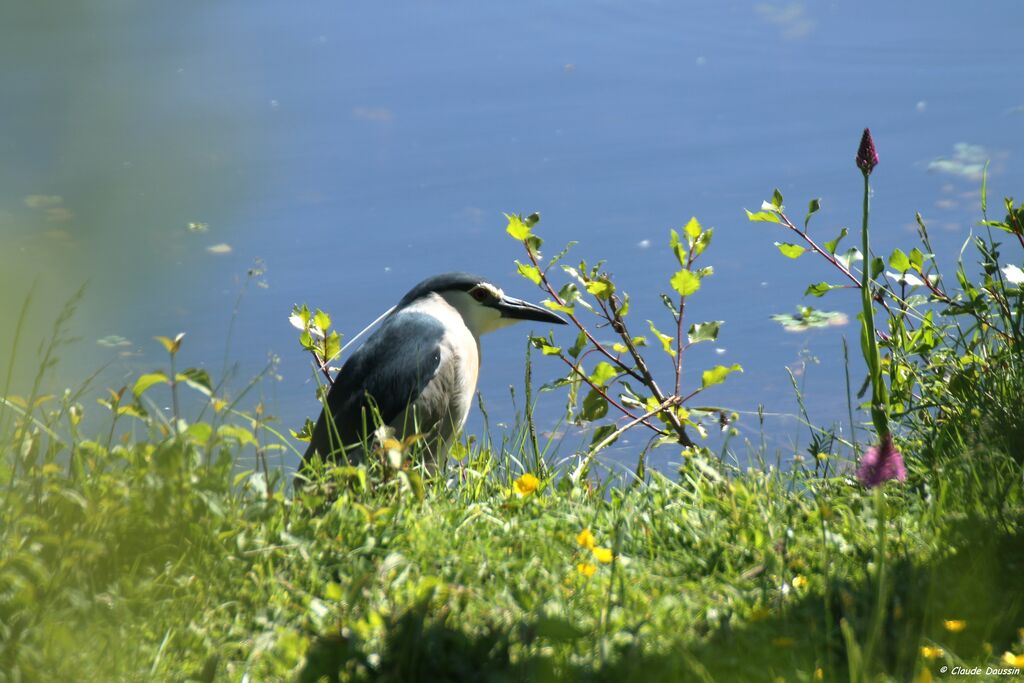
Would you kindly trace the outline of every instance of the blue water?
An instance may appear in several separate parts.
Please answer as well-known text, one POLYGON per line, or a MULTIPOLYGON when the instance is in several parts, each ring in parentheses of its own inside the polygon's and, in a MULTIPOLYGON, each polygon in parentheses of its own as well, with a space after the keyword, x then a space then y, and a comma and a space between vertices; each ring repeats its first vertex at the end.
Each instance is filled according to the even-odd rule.
MULTIPOLYGON (((706 259, 716 272, 687 307, 690 321, 725 319, 719 343, 694 351, 685 378, 692 384, 707 364, 739 362, 746 369, 700 401, 750 411, 797 412, 786 366, 798 372, 814 421, 848 425, 840 340, 857 336, 850 324, 794 335, 768 318, 804 302, 854 315, 858 301, 849 291, 809 302, 801 297, 807 284, 835 278, 823 262, 782 258, 772 243, 792 239, 775 226, 748 223, 743 214, 780 187, 797 220, 810 197, 822 197, 815 234, 829 240, 840 226, 859 226, 860 176, 852 161, 862 128, 871 126, 882 160, 873 177, 874 244, 880 253, 915 246, 914 211, 922 211, 944 263, 950 263, 979 216, 980 163, 990 159, 990 203, 1020 190, 1024 176, 1024 95, 1017 85, 1024 70, 1020 3, 801 3, 561 2, 275 3, 189 2, 161 8, 125 2, 49 9, 27 4, 0 11, 0 351, 6 359, 17 308, 36 283, 25 354, 34 349, 64 298, 89 283, 74 329, 82 339, 64 353, 62 380, 72 381, 111 361, 100 381, 112 385, 163 362, 152 336, 187 331, 182 360, 222 374, 224 354, 236 368, 235 392, 275 354, 278 376, 257 390, 286 427, 317 411, 309 366, 286 319, 294 302, 329 309, 342 331, 354 334, 424 276, 453 269, 481 272, 517 296, 539 300, 541 294, 515 275, 516 245, 504 234, 502 212, 542 212, 540 231, 551 249, 576 239, 578 258, 607 260, 619 286, 631 292, 638 334, 650 317, 670 327, 657 296, 674 270, 666 235, 694 215, 717 232, 706 259), (257 258, 265 274, 244 285, 257 258), (238 303, 230 345, 225 338, 238 303)), ((511 384, 521 393, 526 325, 485 337, 480 388, 495 423, 512 422, 511 384)), ((768 437, 783 451, 792 451, 795 422, 776 418, 767 422, 768 437)), ((537 358, 533 374, 542 381, 562 372, 557 360, 537 358)), ((743 416, 744 434, 757 438, 757 419, 743 416)), ((30 366, 24 354, 17 382, 25 383, 30 366)), ((859 385, 863 369, 854 357, 852 381, 859 385)))

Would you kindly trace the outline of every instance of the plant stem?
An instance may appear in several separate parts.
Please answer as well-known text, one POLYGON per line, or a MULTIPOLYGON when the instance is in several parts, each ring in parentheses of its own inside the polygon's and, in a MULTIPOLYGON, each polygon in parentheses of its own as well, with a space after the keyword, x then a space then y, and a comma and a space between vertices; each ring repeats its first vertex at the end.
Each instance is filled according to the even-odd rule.
POLYGON ((862 348, 869 371, 872 388, 871 413, 873 422, 880 439, 889 432, 886 410, 887 399, 882 377, 881 362, 875 331, 871 290, 871 273, 872 267, 869 246, 869 226, 870 194, 869 173, 865 172, 863 176, 864 182, 863 200, 862 245, 863 264, 861 285, 863 310, 862 329, 862 348))
POLYGON ((175 363, 175 352, 170 352, 170 368, 171 370, 170 385, 172 397, 172 405, 174 421, 174 432, 177 437, 179 434, 179 409, 177 387, 177 377, 175 363))

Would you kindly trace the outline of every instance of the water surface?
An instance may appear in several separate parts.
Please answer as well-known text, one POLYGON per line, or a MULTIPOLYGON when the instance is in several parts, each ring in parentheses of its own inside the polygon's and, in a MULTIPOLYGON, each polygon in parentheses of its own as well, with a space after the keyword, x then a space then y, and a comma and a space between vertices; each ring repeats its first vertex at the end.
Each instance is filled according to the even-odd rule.
MULTIPOLYGON (((278 378, 260 388, 270 410, 291 427, 316 410, 309 367, 286 317, 294 302, 328 309, 343 332, 355 333, 426 275, 454 269, 484 273, 519 297, 540 298, 515 272, 513 260, 522 256, 504 232, 503 211, 542 212, 541 232, 551 247, 576 239, 579 258, 606 260, 620 287, 632 292, 635 319, 664 318, 659 298, 673 269, 666 233, 694 216, 717 231, 707 259, 717 272, 687 308, 691 321, 725 319, 719 343, 694 353, 685 379, 693 383, 706 364, 740 362, 746 369, 704 399, 746 411, 796 412, 787 366, 798 373, 814 421, 847 423, 841 337, 857 338, 851 326, 787 334, 768 316, 794 310, 807 284, 835 277, 808 257, 794 264, 777 253, 772 242, 790 239, 772 226, 748 223, 743 215, 779 186, 798 218, 811 196, 823 199, 815 230, 825 238, 859 222, 860 180, 852 161, 862 127, 872 127, 882 160, 873 178, 875 243, 880 252, 914 245, 914 211, 927 218, 937 250, 950 262, 979 216, 980 165, 989 160, 992 198, 1021 192, 1024 100, 1018 87, 1024 56, 1017 33, 1024 15, 1020 3, 810 3, 544 2, 288 3, 178 2, 171 8, 123 2, 51 8, 26 3, 0 11, 0 306, 0 351, 6 359, 17 311, 34 282, 35 297, 23 351, 32 352, 63 301, 87 282, 74 330, 82 339, 65 354, 61 385, 112 362, 100 381, 113 385, 163 362, 152 336, 187 331, 183 359, 220 375, 227 357, 236 391, 275 354, 278 378)), ((514 420, 508 386, 522 386, 525 325, 486 338, 480 387, 495 423, 514 420)), ((790 451, 795 425, 779 419, 766 426, 773 444, 790 451)), ((818 304, 854 315, 857 297, 840 291, 818 304)), ((535 376, 550 379, 562 370, 553 359, 536 359, 535 376)), ((745 434, 757 434, 757 420, 745 416, 745 434)), ((854 358, 853 381, 858 385, 863 371, 854 358)), ((19 384, 30 374, 28 362, 20 364, 19 384)))

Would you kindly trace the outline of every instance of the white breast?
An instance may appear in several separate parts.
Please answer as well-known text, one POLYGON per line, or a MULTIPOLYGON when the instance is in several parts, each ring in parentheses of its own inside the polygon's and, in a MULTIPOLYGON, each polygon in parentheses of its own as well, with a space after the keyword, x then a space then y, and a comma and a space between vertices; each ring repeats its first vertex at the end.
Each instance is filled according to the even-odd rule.
POLYGON ((440 359, 437 371, 417 402, 433 412, 443 404, 443 414, 438 416, 438 435, 442 441, 443 457, 451 440, 464 425, 471 408, 478 380, 480 357, 478 340, 466 325, 460 313, 440 296, 432 294, 409 306, 406 310, 422 313, 440 320, 446 331, 440 342, 440 359))

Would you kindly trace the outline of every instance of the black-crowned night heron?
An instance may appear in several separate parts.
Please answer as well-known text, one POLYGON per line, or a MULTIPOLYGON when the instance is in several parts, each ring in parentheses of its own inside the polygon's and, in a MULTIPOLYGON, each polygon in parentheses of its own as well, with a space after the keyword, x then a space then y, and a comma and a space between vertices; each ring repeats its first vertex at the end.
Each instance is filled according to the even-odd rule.
POLYGON ((411 434, 425 434, 429 457, 433 465, 447 456, 449 445, 467 419, 477 384, 480 360, 479 336, 524 319, 565 325, 564 320, 545 308, 505 295, 501 289, 477 276, 464 273, 448 273, 426 279, 407 293, 362 346, 344 364, 327 396, 326 404, 317 421, 304 459, 308 461, 316 452, 324 459, 357 462, 363 459, 363 447, 375 429, 375 409, 381 422, 394 428, 399 439, 411 434))

